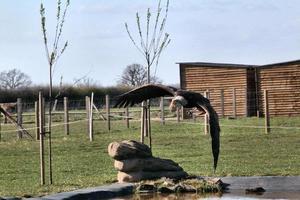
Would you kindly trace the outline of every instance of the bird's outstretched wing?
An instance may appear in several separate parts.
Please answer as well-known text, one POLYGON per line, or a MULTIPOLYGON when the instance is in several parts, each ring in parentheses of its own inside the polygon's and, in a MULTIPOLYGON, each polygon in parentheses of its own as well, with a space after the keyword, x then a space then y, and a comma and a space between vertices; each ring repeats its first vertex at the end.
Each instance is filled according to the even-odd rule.
POLYGON ((158 97, 167 96, 174 96, 174 92, 176 91, 176 88, 166 86, 157 84, 148 84, 134 89, 121 95, 117 97, 117 100, 114 106, 115 107, 123 107, 132 106, 135 104, 137 104, 149 99, 158 97))
POLYGON ((218 161, 220 145, 220 129, 218 116, 216 112, 211 105, 208 99, 199 94, 194 97, 195 99, 193 100, 197 101, 197 105, 201 108, 208 114, 209 120, 210 131, 212 146, 212 150, 214 161, 214 170, 216 170, 218 161))

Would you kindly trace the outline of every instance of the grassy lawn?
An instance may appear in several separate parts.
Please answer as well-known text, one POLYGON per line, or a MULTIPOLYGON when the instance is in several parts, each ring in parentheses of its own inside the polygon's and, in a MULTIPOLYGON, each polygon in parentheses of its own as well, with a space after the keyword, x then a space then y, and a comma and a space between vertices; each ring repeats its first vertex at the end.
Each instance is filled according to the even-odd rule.
MULTIPOLYGON (((263 119, 252 118, 233 120, 222 119, 221 150, 217 171, 215 175, 213 173, 210 137, 203 134, 203 127, 200 122, 196 123, 190 122, 183 123, 167 122, 164 127, 158 122, 153 122, 153 156, 172 159, 180 164, 190 174, 209 176, 242 176, 265 175, 300 175, 300 129, 295 128, 291 129, 277 128, 281 126, 288 127, 300 126, 300 118, 271 118, 271 126, 276 126, 269 135, 264 134, 264 129, 260 128, 263 124, 263 119), (255 127, 239 127, 241 126, 259 126, 255 127)), ((30 195, 35 196, 93 186, 97 186, 114 182, 116 178, 116 172, 113 167, 113 160, 107 155, 107 147, 110 142, 128 139, 139 140, 139 122, 132 122, 130 130, 125 127, 125 123, 118 121, 113 122, 111 132, 106 131, 106 123, 95 121, 95 142, 89 142, 86 131, 86 122, 70 125, 71 134, 67 136, 63 134, 63 127, 58 126, 53 128, 53 178, 54 184, 41 187, 39 176, 39 142, 27 139, 19 141, 15 139, 15 133, 8 133, 2 132, 0 146, 0 196, 22 196, 30 195)), ((9 130, 13 127, 3 126, 2 131, 9 130)), ((27 124, 28 128, 33 124, 27 124)))

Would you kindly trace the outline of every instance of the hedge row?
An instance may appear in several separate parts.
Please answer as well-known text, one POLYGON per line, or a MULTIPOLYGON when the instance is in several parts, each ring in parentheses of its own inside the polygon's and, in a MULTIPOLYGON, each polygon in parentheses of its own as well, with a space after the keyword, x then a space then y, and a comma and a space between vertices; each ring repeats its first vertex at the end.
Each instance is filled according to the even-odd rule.
MULTIPOLYGON (((131 89, 132 88, 118 86, 108 87, 81 87, 65 86, 65 87, 61 89, 58 87, 54 87, 53 90, 53 96, 55 97, 59 92, 60 90, 60 96, 59 94, 58 99, 62 99, 64 97, 68 97, 69 99, 76 100, 83 100, 86 96, 90 96, 93 91, 94 93, 95 98, 104 98, 106 94, 111 95, 109 96, 114 97, 123 93, 131 89)), ((37 100, 39 91, 42 91, 46 99, 47 99, 49 91, 48 87, 46 86, 32 86, 34 87, 29 87, 25 88, 10 90, 1 90, 0 88, 0 101, 1 103, 12 102, 16 102, 18 98, 22 98, 23 102, 33 102, 37 100)))

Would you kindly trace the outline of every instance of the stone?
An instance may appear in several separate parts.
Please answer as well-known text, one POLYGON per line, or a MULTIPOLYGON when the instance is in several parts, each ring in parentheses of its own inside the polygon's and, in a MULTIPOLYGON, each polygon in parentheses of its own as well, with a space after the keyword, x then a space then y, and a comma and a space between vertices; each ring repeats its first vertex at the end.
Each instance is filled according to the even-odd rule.
POLYGON ((182 192, 193 193, 197 191, 196 188, 190 185, 186 184, 180 184, 182 189, 182 192))
POLYGON ((117 142, 113 142, 109 144, 108 149, 108 153, 113 159, 118 160, 122 160, 134 158, 147 158, 152 157, 152 153, 150 148, 146 145, 136 141, 130 140, 125 140, 127 141, 117 142))
POLYGON ((128 159, 119 161, 115 160, 114 165, 115 169, 119 171, 125 172, 144 171, 150 171, 148 172, 157 171, 181 171, 183 170, 177 163, 173 161, 168 159, 164 159, 153 157, 149 158, 143 158, 145 159, 140 158, 128 159))
POLYGON ((144 171, 132 172, 127 172, 127 173, 119 171, 118 174, 118 179, 119 183, 128 182, 138 182, 142 180, 153 180, 158 179, 164 177, 174 179, 181 179, 186 177, 189 175, 184 171, 166 171, 148 172, 144 171))
POLYGON ((139 193, 149 193, 156 192, 156 190, 157 190, 155 186, 151 184, 143 184, 139 185, 136 189, 136 192, 139 193))
POLYGON ((164 193, 167 194, 171 193, 175 193, 174 188, 165 186, 161 186, 163 187, 159 187, 157 191, 160 193, 164 193))

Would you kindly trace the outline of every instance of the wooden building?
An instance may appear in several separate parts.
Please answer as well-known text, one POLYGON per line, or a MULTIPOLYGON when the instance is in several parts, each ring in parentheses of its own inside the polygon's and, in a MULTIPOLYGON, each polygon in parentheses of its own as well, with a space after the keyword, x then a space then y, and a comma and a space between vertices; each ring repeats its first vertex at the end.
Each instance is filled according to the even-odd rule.
POLYGON ((252 65, 232 64, 214 63, 192 62, 179 63, 180 69, 180 80, 181 88, 198 92, 203 93, 208 90, 210 101, 220 116, 255 116, 258 114, 263 114, 263 91, 268 90, 269 105, 270 115, 275 116, 283 115, 285 116, 300 115, 300 60, 264 65, 252 65))

